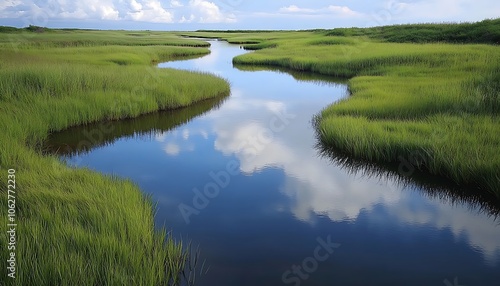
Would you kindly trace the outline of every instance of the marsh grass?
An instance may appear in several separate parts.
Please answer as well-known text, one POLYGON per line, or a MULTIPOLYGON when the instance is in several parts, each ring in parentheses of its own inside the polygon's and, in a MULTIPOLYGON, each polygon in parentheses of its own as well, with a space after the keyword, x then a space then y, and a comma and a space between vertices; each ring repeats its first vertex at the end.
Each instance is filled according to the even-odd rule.
POLYGON ((121 46, 175 46, 198 47, 210 47, 207 42, 191 39, 182 39, 172 33, 153 31, 135 31, 137 32, 124 31, 77 30, 66 29, 62 30, 51 30, 49 29, 42 33, 38 33, 27 29, 21 29, 9 30, 7 26, 7 31, 2 33, 0 40, 0 45, 5 45, 15 49, 28 49, 32 48, 43 49, 58 47, 90 47, 116 45, 121 46))
MULTIPOLYGON (((451 23, 431 24, 413 24, 386 26, 369 28, 339 28, 325 31, 327 36, 344 36, 348 37, 359 36, 366 36, 374 39, 392 42, 423 43, 436 42, 459 43, 477 43, 500 44, 500 19, 487 19, 480 22, 455 24, 451 23)), ((325 32, 320 30, 318 32, 325 32)))
POLYGON ((63 131, 51 134, 41 148, 44 154, 68 157, 80 156, 97 148, 113 144, 117 139, 144 137, 154 139, 158 133, 165 133, 180 125, 187 123, 194 118, 219 107, 227 98, 215 98, 205 100, 196 103, 187 107, 152 113, 135 118, 106 122, 100 122, 73 127, 63 131))
POLYGON ((415 189, 431 198, 441 200, 446 203, 454 204, 459 203, 466 204, 494 217, 500 216, 500 208, 499 199, 493 194, 472 186, 451 184, 448 180, 438 175, 431 175, 424 170, 416 169, 417 165, 422 161, 426 159, 427 154, 413 153, 411 157, 405 158, 400 158, 399 164, 386 163, 354 158, 351 155, 340 150, 324 144, 319 137, 316 147, 320 155, 326 159, 331 160, 337 165, 341 167, 349 173, 359 177, 364 177, 386 182, 391 179, 400 187, 408 190, 415 189))
MULTIPOLYGON (((350 37, 340 37, 344 34, 325 30, 257 33, 214 33, 214 36, 230 41, 259 40, 262 46, 273 44, 273 48, 267 48, 233 58, 234 65, 282 67, 299 71, 313 72, 330 76, 349 78, 350 97, 326 108, 318 117, 317 131, 324 145, 341 150, 354 158, 380 162, 397 163, 400 156, 406 157, 415 152, 427 154, 425 161, 418 165, 421 170, 448 178, 460 185, 469 185, 500 196, 500 156, 498 152, 500 144, 499 98, 500 86, 500 48, 495 45, 434 43, 430 44, 388 43, 390 39, 371 37, 369 29, 350 37)), ((441 30, 467 29, 468 25, 429 25, 430 32, 419 34, 427 37, 425 42, 436 42, 433 36, 441 30)), ((423 25, 386 27, 383 31, 391 31, 391 35, 422 29, 423 25)), ((478 24, 481 29, 489 29, 499 24, 499 19, 478 24)), ((473 37, 465 42, 484 42, 479 33, 473 37)), ((340 31, 357 32, 355 28, 340 31)))
MULTIPOLYGON (((182 242, 175 241, 162 230, 155 230, 153 202, 144 196, 133 182, 109 176, 104 176, 90 170, 69 168, 55 157, 41 155, 39 147, 49 133, 77 125, 106 120, 118 120, 156 111, 182 107, 205 99, 223 97, 229 95, 229 86, 227 82, 212 75, 156 68, 154 63, 184 57, 208 54, 207 48, 173 47, 185 41, 173 35, 164 34, 153 40, 146 34, 140 44, 132 41, 142 36, 128 35, 124 32, 52 31, 27 38, 20 34, 8 34, 14 37, 24 37, 22 44, 6 42, 2 33, 0 48, 0 166, 5 179, 7 175, 6 169, 16 168, 17 215, 18 233, 16 281, 7 280, 6 267, 0 267, 1 284, 30 285, 175 285, 180 284, 189 254, 182 242), (81 39, 89 39, 89 44, 80 44, 81 39), (93 42, 96 33, 101 36, 93 42), (162 44, 152 46, 152 41, 162 44)), ((0 179, 0 193, 6 198, 6 180, 0 179)), ((3 224, 0 245, 6 245, 5 224, 3 224)), ((1 203, 0 213, 7 214, 7 203, 1 203)), ((0 251, 0 260, 7 261, 7 251, 0 251)))

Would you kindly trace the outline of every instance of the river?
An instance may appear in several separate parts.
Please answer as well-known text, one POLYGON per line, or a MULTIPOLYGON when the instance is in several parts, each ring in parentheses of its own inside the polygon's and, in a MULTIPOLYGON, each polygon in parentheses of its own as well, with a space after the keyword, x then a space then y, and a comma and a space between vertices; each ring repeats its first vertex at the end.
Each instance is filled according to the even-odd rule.
POLYGON ((175 237, 199 247, 200 257, 204 264, 196 285, 490 285, 500 285, 500 225, 494 214, 496 207, 463 197, 455 197, 444 187, 432 188, 392 174, 351 167, 322 153, 319 147, 312 121, 313 117, 329 104, 348 96, 346 82, 313 75, 255 68, 233 67, 232 58, 246 52, 239 47, 220 41, 211 41, 211 54, 197 59, 164 63, 160 67, 210 72, 225 78, 231 83, 232 95, 226 99, 208 101, 183 109, 146 115, 136 119, 107 123, 106 130, 113 130, 93 137, 92 145, 77 144, 101 129, 103 123, 74 128, 52 135, 48 145, 70 164, 130 179, 157 202, 156 226, 169 229, 175 237))

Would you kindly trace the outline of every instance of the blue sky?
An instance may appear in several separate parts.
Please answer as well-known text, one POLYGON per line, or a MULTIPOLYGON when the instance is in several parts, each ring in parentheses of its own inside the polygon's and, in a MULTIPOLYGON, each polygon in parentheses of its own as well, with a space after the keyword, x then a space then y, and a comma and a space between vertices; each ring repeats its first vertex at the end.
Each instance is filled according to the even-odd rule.
POLYGON ((0 25, 5 25, 21 27, 32 25, 51 27, 95 28, 110 29, 192 30, 199 29, 301 29, 347 27, 365 27, 405 23, 478 21, 483 19, 500 17, 500 1, 496 0, 345 0, 334 1, 318 0, 313 1, 297 0, 129 0, 0 0, 0 25))

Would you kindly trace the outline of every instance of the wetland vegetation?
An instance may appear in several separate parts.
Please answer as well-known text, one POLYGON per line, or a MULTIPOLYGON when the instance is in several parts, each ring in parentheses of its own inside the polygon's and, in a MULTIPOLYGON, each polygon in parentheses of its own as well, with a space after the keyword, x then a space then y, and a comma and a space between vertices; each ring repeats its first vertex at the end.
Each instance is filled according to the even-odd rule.
MULTIPOLYGON (((206 31, 183 33, 76 30, 55 30, 32 27, 21 29, 0 27, 0 165, 2 169, 17 168, 19 237, 17 285, 166 285, 179 283, 189 257, 186 245, 172 239, 164 230, 154 228, 154 202, 143 194, 133 182, 87 170, 68 167, 54 155, 46 155, 40 146, 50 133, 93 122, 128 119, 160 110, 178 109, 202 101, 199 109, 182 116, 179 124, 209 109, 231 92, 226 80, 208 74, 156 68, 158 62, 201 56, 209 52, 207 42, 181 38, 180 35, 223 39, 256 51, 236 57, 233 62, 250 70, 254 66, 266 66, 318 73, 326 76, 347 78, 351 96, 324 109, 314 120, 318 136, 324 146, 357 160, 395 164, 420 155, 413 163, 418 169, 499 197, 500 193, 500 135, 499 111, 500 107, 500 54, 498 33, 500 24, 498 19, 472 24, 408 25, 366 29, 345 29, 298 31, 206 31)), ((101 130, 93 145, 106 144, 117 137, 101 130)), ((172 126, 164 126, 151 115, 151 122, 161 130, 169 130, 172 126)), ((119 133, 133 133, 137 128, 124 125, 119 133)), ((5 181, 0 181, 0 191, 6 193, 5 181)), ((0 260, 7 261, 7 253, 0 251, 0 260)), ((84 138, 72 138, 73 142, 76 147, 84 138)), ((7 237, 0 236, 0 243, 5 246, 7 237)), ((2 203, 0 211, 6 214, 7 206, 2 203)), ((2 267, 1 275, 6 278, 6 269, 2 267)))
POLYGON ((350 97, 326 108, 316 119, 317 130, 322 142, 355 158, 381 162, 397 163, 418 153, 420 157, 415 164, 417 168, 452 180, 456 183, 500 196, 500 156, 497 149, 500 144, 500 123, 498 115, 500 110, 500 59, 499 36, 500 18, 472 24, 420 25, 406 25, 361 29, 356 28, 346 29, 258 33, 223 33, 219 32, 183 33, 189 35, 217 37, 259 51, 236 57, 233 62, 239 65, 261 65, 283 67, 299 71, 309 71, 326 75, 349 78, 350 97))
MULTIPOLYGON (((15 282, 19 285, 173 285, 181 279, 188 254, 182 244, 166 235, 165 230, 156 230, 154 226, 154 203, 142 193, 133 182, 99 174, 90 170, 68 168, 54 156, 42 156, 39 147, 50 133, 73 126, 104 120, 117 120, 162 110, 175 109, 208 99, 226 97, 229 93, 229 84, 224 80, 208 74, 197 73, 155 68, 158 62, 208 54, 207 43, 199 41, 182 39, 170 33, 143 32, 50 30, 39 31, 7 29, 0 37, 0 144, 0 164, 3 170, 14 167, 17 171, 18 251, 18 272, 15 282)), ((0 186, 2 193, 6 192, 6 182, 2 179, 0 186)), ((1 245, 6 245, 7 236, 1 235, 1 245)), ((6 251, 0 253, 1 260, 7 261, 6 251)), ((6 268, 2 266, 1 277, 7 277, 6 268)), ((6 204, 1 204, 0 211, 6 213, 6 204)))

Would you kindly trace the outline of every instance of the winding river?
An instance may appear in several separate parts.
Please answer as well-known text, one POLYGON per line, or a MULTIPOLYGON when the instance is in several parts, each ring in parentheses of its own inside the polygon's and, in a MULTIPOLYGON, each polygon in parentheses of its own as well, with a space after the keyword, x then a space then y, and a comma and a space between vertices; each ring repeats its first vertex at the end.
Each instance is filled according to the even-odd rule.
POLYGON ((466 285, 491 286, 500 284, 500 225, 495 215, 498 205, 479 202, 473 198, 453 196, 446 186, 434 187, 402 179, 398 176, 361 167, 353 168, 324 154, 318 146, 312 119, 324 107, 347 96, 346 82, 313 75, 255 68, 233 67, 232 58, 246 52, 239 47, 220 41, 211 41, 211 54, 200 58, 161 64, 159 68, 173 68, 215 73, 231 82, 232 94, 226 99, 205 101, 188 108, 146 115, 136 119, 78 127, 51 136, 48 146, 70 164, 131 179, 157 202, 156 223, 158 227, 166 226, 174 235, 199 247, 201 260, 205 262, 196 285, 466 285), (90 137, 92 145, 78 144, 90 137))

